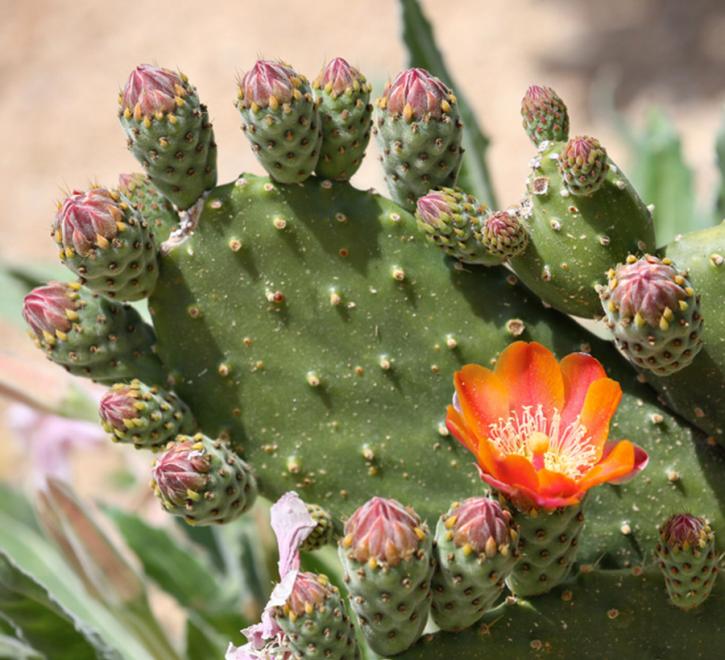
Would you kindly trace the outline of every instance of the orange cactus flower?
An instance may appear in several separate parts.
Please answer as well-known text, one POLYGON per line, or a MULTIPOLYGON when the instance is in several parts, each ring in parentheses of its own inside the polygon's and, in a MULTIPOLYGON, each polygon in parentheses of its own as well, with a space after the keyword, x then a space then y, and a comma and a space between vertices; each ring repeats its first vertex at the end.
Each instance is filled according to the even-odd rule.
POLYGON ((553 353, 539 343, 514 342, 502 352, 493 371, 472 363, 454 374, 455 394, 447 413, 447 428, 476 458, 481 478, 522 508, 538 508, 551 509, 579 504, 590 488, 606 482, 620 483, 634 476, 645 467, 648 460, 646 452, 628 440, 608 442, 610 421, 621 399, 621 388, 617 382, 607 377, 602 365, 592 356, 582 353, 572 353, 558 363, 553 353))

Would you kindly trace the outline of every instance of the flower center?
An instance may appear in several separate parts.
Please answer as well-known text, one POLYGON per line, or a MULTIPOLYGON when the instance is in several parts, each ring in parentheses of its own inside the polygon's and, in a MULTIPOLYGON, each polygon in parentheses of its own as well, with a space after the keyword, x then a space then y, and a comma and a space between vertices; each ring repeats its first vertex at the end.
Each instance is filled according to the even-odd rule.
POLYGON ((542 404, 535 407, 531 406, 524 406, 521 412, 516 411, 507 419, 500 418, 497 422, 489 425, 489 440, 502 455, 521 455, 529 460, 537 471, 544 468, 564 475, 573 479, 579 479, 594 466, 598 460, 597 449, 593 444, 586 428, 580 421, 578 417, 565 427, 561 428, 561 416, 559 411, 555 409, 550 419, 544 414, 542 404))

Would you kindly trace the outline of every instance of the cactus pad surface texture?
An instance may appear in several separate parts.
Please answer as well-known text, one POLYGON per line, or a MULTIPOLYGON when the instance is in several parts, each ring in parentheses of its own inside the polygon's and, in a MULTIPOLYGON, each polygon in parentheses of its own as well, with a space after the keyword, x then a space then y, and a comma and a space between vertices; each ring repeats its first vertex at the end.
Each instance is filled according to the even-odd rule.
MULTIPOLYGON (((262 60, 242 79, 238 105, 254 151, 271 176, 246 173, 216 187, 216 147, 206 109, 186 77, 157 67, 138 67, 122 96, 120 119, 146 175, 124 175, 119 182, 123 209, 157 237, 146 258, 150 325, 130 306, 105 297, 107 280, 92 291, 80 282, 41 286, 26 297, 24 314, 37 345, 69 372, 113 386, 101 412, 106 428, 120 440, 157 453, 152 482, 164 508, 194 524, 227 523, 249 509, 257 492, 273 501, 293 489, 306 502, 317 530, 302 547, 304 553, 338 541, 347 589, 317 588, 318 600, 283 612, 294 657, 354 657, 348 613, 359 629, 358 642, 380 653, 407 658, 573 658, 588 647, 592 657, 708 657, 722 631, 723 581, 713 578, 712 595, 688 616, 671 605, 654 558, 659 525, 676 511, 708 519, 710 557, 725 526, 725 458, 719 445, 725 424, 725 324, 721 300, 725 289, 725 225, 683 237, 657 253, 650 211, 594 137, 568 138, 568 113, 554 91, 529 99, 524 119, 537 149, 521 206, 492 212, 456 186, 461 134, 456 96, 439 80, 419 68, 400 73, 384 91, 375 119, 388 185, 397 202, 348 182, 364 154, 369 126, 368 84, 361 73, 341 59, 351 77, 336 93, 333 84, 314 86, 287 64, 262 60), (454 374, 474 363, 486 384, 495 381, 494 366, 513 341, 536 342, 561 360, 562 389, 586 414, 588 391, 567 380, 565 359, 590 365, 606 380, 615 402, 596 439, 576 418, 566 430, 516 426, 531 436, 505 458, 556 490, 584 476, 545 462, 594 447, 587 470, 604 472, 615 449, 606 440, 632 439, 618 445, 643 474, 624 484, 614 472, 584 499, 542 491, 542 510, 523 505, 516 488, 501 489, 489 474, 485 481, 505 496, 465 522, 456 519, 459 503, 489 493, 480 478, 499 469, 499 455, 471 456, 472 443, 449 429, 454 374), (601 292, 618 286, 613 268, 646 257, 671 260, 698 303, 698 352, 679 372, 641 372, 610 342, 597 338, 567 315, 602 318, 601 292), (434 618, 451 633, 425 627, 432 601, 434 618), (397 531, 388 544, 375 535, 389 523, 397 531), (466 614, 460 622, 443 612, 447 605, 466 614), (170 165, 174 147, 185 169, 170 165), (378 512, 379 522, 365 517, 366 506, 378 512), (556 454, 553 438, 571 453, 556 454)), ((528 407, 511 414, 534 420, 536 383, 506 383, 528 407)), ((482 412, 461 411, 457 393, 452 406, 483 434, 494 432, 482 412)), ((500 443, 511 440, 501 415, 496 415, 500 443)), ((139 247, 129 243, 114 247, 124 259, 139 247)), ((643 277, 637 299, 648 300, 650 282, 643 277)), ((88 249, 88 260, 109 254, 96 244, 88 249)), ((682 309, 659 313, 694 322, 682 309)))

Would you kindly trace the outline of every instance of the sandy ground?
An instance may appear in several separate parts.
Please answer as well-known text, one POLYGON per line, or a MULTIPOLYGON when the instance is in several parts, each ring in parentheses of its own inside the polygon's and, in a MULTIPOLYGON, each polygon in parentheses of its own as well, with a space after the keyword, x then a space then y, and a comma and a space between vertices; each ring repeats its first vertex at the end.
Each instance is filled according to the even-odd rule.
MULTIPOLYGON (((233 105, 236 78, 260 56, 284 58, 312 78, 331 56, 343 55, 365 72, 378 93, 387 78, 405 66, 405 54, 400 42, 397 3, 393 0, 368 0, 256 3, 225 0, 118 3, 107 0, 0 0, 0 125, 4 127, 0 174, 6 188, 0 216, 0 260, 54 260, 56 251, 47 234, 55 203, 65 189, 87 186, 90 181, 113 185, 119 172, 139 170, 126 148, 116 115, 118 91, 132 67, 143 61, 184 69, 211 110, 219 148, 220 181, 228 180, 244 169, 260 171, 239 129, 239 116, 233 105)), ((706 197, 716 181, 712 144, 725 88, 725 4, 716 0, 616 0, 606 3, 518 0, 424 0, 425 9, 436 25, 438 40, 460 89, 469 98, 492 141, 490 163, 501 204, 517 201, 532 149, 519 125, 518 104, 527 85, 534 81, 553 85, 568 102, 574 131, 598 134, 616 160, 623 160, 623 147, 610 128, 593 122, 589 106, 591 90, 603 77, 618 82, 618 104, 634 122, 641 120, 645 108, 657 101, 669 111, 683 134, 687 156, 697 170, 699 191, 706 197)), ((2 322, 3 350, 42 360, 19 328, 2 322)), ((24 452, 7 441, 0 424, 0 474, 14 472, 24 452)), ((382 187, 376 160, 371 153, 354 181, 362 187, 382 187)))

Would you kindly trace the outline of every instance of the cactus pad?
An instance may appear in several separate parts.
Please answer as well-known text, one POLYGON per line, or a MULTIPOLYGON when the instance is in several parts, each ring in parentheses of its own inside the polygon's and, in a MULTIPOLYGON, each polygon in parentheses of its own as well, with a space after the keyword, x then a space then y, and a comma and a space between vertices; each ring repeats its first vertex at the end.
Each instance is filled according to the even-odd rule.
POLYGON ((171 232, 178 227, 179 218, 171 203, 159 192, 146 175, 138 173, 124 174, 119 176, 119 190, 125 198, 129 200, 139 214, 149 225, 156 238, 158 243, 166 240, 171 232))
POLYGON ((494 500, 484 497, 473 497, 460 504, 456 503, 438 522, 435 535, 436 545, 434 550, 437 561, 432 583, 433 596, 432 609, 433 618, 440 629, 452 631, 463 630, 476 622, 493 606, 503 591, 504 584, 518 558, 518 534, 511 520, 511 515, 494 500))
POLYGON ((149 386, 134 378, 129 384, 115 384, 103 397, 99 406, 99 413, 103 427, 111 436, 113 440, 132 444, 137 448, 157 448, 165 446, 179 434, 191 434, 195 429, 195 422, 187 406, 171 391, 162 390, 156 386, 149 386))
POLYGON ((196 91, 185 76, 159 67, 141 65, 132 72, 119 100, 119 118, 128 139, 128 147, 144 168, 157 189, 180 209, 190 208, 204 192, 216 185, 216 143, 206 107, 199 100, 196 91))
POLYGON ((221 524, 234 519, 249 509, 255 500, 257 492, 256 478, 249 465, 230 449, 226 441, 219 439, 213 440, 199 433, 193 436, 179 435, 156 461, 153 470, 153 488, 165 509, 172 514, 183 516, 188 523, 196 525, 221 524))
POLYGON ((603 282, 605 273, 615 264, 623 261, 630 254, 654 249, 654 230, 650 213, 618 168, 611 162, 600 188, 590 195, 573 197, 569 192, 559 170, 558 162, 565 145, 561 143, 542 143, 532 163, 532 169, 527 182, 527 197, 521 207, 520 218, 529 229, 529 248, 511 261, 513 268, 524 283, 547 303, 566 313, 586 317, 601 316, 601 306, 594 286, 603 282))
POLYGON ((44 350, 49 359, 63 367, 72 374, 88 377, 98 382, 110 384, 138 377, 149 383, 164 383, 165 371, 155 353, 155 338, 153 330, 132 307, 111 301, 92 292, 76 283, 66 284, 52 282, 45 286, 36 288, 25 298, 23 314, 33 333, 39 347, 44 350))
POLYGON ((382 160, 386 182, 392 198, 406 209, 413 210, 417 199, 432 189, 444 186, 451 187, 455 184, 462 157, 461 141, 462 129, 455 96, 441 81, 422 69, 410 69, 402 72, 386 86, 383 96, 378 100, 374 124, 374 130, 383 153, 382 160))
POLYGON ((336 180, 349 180, 360 166, 370 138, 372 107, 370 103, 371 86, 360 72, 341 58, 335 58, 323 70, 312 86, 317 101, 322 131, 322 144, 316 172, 319 176, 336 180))
POLYGON ((702 347, 703 320, 700 310, 700 295, 696 294, 684 272, 679 272, 669 258, 659 259, 648 254, 640 259, 630 256, 626 262, 609 271, 608 286, 601 289, 600 295, 609 326, 620 350, 639 367, 649 370, 660 376, 668 376, 691 364, 702 347))
POLYGON ((242 127, 260 163, 275 180, 284 183, 302 182, 311 174, 318 162, 322 138, 319 116, 309 83, 305 77, 298 74, 288 65, 261 60, 240 80, 237 106, 243 118, 242 127))

